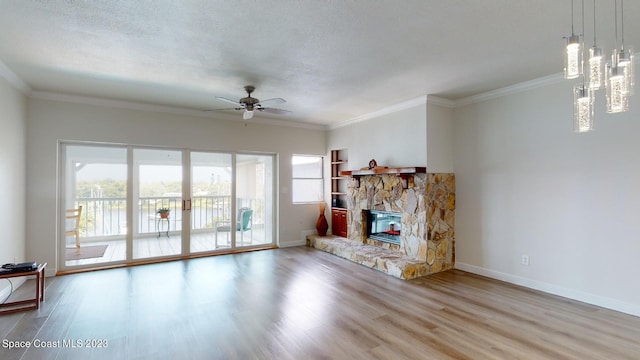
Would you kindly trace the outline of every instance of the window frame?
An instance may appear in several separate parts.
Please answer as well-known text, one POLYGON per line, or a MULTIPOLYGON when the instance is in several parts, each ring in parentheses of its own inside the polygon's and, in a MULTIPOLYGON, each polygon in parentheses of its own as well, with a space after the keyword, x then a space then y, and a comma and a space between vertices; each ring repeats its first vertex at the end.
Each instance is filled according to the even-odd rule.
POLYGON ((291 157, 291 203, 295 205, 304 204, 315 204, 319 203, 324 202, 325 192, 325 172, 324 168, 325 160, 325 156, 321 155, 303 154, 293 154, 291 157), (312 200, 296 201, 294 191, 294 184, 297 180, 319 180, 321 184, 320 188, 321 192, 318 199, 312 200), (320 160, 320 177, 297 177, 293 174, 295 173, 294 168, 295 165, 293 163, 295 158, 314 158, 320 160))

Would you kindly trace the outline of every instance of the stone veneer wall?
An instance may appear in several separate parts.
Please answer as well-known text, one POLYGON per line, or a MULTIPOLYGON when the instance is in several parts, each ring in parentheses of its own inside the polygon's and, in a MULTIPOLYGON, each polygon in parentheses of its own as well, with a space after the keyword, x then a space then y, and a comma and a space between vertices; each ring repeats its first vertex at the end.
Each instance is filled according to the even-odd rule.
POLYGON ((347 196, 347 208, 348 236, 350 240, 397 251, 401 255, 426 263, 426 274, 433 273, 453 268, 455 260, 454 248, 455 240, 455 176, 451 173, 434 173, 430 174, 414 174, 413 186, 404 190, 402 179, 395 175, 372 175, 360 177, 359 186, 356 180, 349 181, 347 196), (363 215, 363 210, 376 210, 401 212, 401 242, 400 246, 366 238, 366 220, 363 215))

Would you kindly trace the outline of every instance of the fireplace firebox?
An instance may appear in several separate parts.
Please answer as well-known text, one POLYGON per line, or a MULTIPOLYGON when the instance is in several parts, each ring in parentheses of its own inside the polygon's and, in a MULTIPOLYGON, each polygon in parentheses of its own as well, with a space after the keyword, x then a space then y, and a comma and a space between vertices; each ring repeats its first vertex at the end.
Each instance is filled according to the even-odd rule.
POLYGON ((375 210, 366 210, 367 228, 367 237, 373 239, 398 245, 401 244, 400 236, 401 232, 401 214, 396 212, 381 211, 375 210))

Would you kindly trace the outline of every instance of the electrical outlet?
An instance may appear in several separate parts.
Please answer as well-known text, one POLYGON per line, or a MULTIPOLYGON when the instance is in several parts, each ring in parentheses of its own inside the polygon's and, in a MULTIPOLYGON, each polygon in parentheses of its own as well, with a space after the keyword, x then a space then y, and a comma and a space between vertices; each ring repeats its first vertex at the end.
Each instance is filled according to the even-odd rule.
POLYGON ((528 266, 529 264, 529 256, 527 255, 522 255, 521 261, 522 265, 528 266))

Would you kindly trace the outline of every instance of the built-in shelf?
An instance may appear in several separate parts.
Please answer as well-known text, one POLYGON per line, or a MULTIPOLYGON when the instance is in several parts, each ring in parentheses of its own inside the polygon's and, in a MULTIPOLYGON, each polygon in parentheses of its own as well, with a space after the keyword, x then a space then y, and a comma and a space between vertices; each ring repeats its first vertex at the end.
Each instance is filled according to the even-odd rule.
POLYGON ((347 169, 348 161, 348 153, 347 149, 340 149, 338 150, 331 150, 331 191, 332 207, 331 211, 332 225, 332 231, 333 235, 344 237, 347 237, 347 211, 346 207, 347 203, 347 184, 350 177, 341 175, 340 172, 347 169))
POLYGON ((422 173, 426 173, 426 167, 376 167, 371 169, 355 170, 349 170, 341 171, 340 174, 342 176, 350 176, 354 178, 358 182, 357 186, 359 187, 359 178, 363 176, 379 175, 383 175, 387 174, 392 175, 396 175, 402 179, 404 188, 411 187, 413 186, 413 178, 414 174, 422 173))

